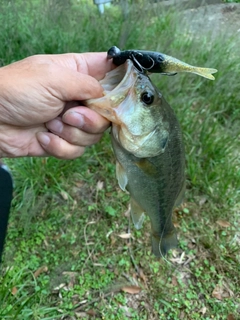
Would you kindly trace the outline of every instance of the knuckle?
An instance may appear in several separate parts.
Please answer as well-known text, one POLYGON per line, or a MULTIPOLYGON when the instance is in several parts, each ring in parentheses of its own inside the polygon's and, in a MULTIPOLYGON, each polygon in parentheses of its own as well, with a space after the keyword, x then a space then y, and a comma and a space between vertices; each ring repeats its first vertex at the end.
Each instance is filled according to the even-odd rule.
POLYGON ((85 147, 81 147, 71 146, 68 148, 63 148, 59 149, 56 155, 55 156, 56 158, 64 160, 71 160, 79 157, 82 156, 85 150, 85 147))

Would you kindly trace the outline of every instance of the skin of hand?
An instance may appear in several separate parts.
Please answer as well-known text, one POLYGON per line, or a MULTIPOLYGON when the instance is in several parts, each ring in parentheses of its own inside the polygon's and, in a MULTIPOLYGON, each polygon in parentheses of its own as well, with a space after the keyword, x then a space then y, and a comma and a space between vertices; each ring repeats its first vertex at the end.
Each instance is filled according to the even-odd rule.
POLYGON ((47 156, 52 156, 62 159, 72 159, 82 155, 86 146, 96 143, 109 125, 108 121, 93 111, 85 107, 79 102, 92 98, 97 98, 103 96, 103 90, 98 81, 104 77, 113 67, 112 62, 106 59, 106 53, 85 53, 81 54, 41 55, 29 57, 25 59, 0 68, 0 157, 47 156))

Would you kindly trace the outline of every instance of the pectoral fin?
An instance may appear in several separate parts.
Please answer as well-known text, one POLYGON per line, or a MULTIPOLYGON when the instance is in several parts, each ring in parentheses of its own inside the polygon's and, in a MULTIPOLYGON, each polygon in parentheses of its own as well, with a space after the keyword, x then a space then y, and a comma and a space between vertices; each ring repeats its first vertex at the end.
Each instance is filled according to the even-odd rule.
POLYGON ((144 211, 132 197, 130 201, 131 211, 131 215, 134 225, 137 230, 141 228, 144 220, 144 211))
POLYGON ((157 169, 149 160, 148 158, 143 158, 136 161, 135 160, 135 165, 145 173, 146 175, 151 176, 156 176, 158 174, 157 169))
POLYGON ((120 188, 124 191, 126 191, 126 187, 128 182, 128 180, 125 169, 123 168, 121 164, 117 161, 116 164, 116 175, 120 188))

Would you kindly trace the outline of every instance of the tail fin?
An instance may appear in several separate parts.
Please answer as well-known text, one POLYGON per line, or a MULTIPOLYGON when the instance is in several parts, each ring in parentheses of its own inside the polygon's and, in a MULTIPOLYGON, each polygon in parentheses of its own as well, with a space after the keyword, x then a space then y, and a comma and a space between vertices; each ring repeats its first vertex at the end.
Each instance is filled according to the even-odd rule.
POLYGON ((203 77, 211 80, 215 80, 215 78, 212 74, 217 72, 217 69, 207 68, 193 67, 192 71, 189 71, 187 72, 194 73, 203 77))
POLYGON ((175 248, 178 246, 178 242, 175 230, 172 230, 172 232, 165 234, 161 237, 157 236, 153 234, 152 237, 152 250, 153 254, 157 257, 161 257, 166 255, 166 254, 170 249, 175 248))

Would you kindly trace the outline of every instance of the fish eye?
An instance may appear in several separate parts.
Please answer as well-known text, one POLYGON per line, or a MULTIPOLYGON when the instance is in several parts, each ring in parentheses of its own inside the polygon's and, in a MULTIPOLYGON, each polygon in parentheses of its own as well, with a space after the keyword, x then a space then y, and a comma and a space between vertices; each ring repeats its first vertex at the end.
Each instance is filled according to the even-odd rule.
POLYGON ((157 57, 157 62, 159 63, 164 62, 165 59, 164 58, 160 53, 157 57))
POLYGON ((147 105, 151 105, 153 103, 154 99, 154 95, 152 93, 148 92, 144 92, 143 94, 142 92, 141 98, 142 102, 143 102, 147 105))

